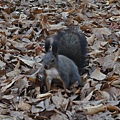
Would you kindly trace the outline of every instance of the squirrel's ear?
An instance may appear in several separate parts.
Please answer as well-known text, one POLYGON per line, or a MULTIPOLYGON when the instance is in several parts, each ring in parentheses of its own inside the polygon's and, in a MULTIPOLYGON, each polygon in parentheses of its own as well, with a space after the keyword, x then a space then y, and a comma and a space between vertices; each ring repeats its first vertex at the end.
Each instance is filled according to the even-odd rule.
POLYGON ((58 41, 54 40, 53 44, 52 45, 52 51, 54 56, 57 57, 58 53, 58 41))
POLYGON ((45 42, 45 51, 48 52, 50 48, 50 40, 47 39, 45 42))

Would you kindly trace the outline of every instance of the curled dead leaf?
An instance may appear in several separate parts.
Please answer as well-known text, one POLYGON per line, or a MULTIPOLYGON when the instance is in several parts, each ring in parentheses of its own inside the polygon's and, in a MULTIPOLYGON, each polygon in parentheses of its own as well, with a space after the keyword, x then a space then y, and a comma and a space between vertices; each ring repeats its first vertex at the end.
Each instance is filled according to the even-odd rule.
POLYGON ((119 75, 120 75, 120 62, 118 61, 116 61, 114 65, 114 72, 119 75))
POLYGON ((5 67, 6 63, 4 63, 4 62, 0 60, 0 68, 1 68, 5 67))
POLYGON ((108 80, 109 82, 118 80, 119 76, 118 75, 114 75, 106 79, 107 82, 108 80))
POLYGON ((103 99, 108 100, 110 100, 110 94, 108 92, 104 91, 100 91, 101 94, 103 99))
POLYGON ((112 112, 116 111, 120 112, 120 108, 119 108, 116 106, 111 105, 107 105, 107 109, 112 112))
POLYGON ((93 72, 91 75, 91 79, 92 78, 99 80, 104 80, 106 77, 106 75, 101 72, 100 73, 100 68, 98 66, 93 72))
POLYGON ((31 67, 34 67, 32 66, 36 63, 35 62, 34 60, 29 60, 19 57, 18 56, 19 60, 20 60, 24 63, 31 67))
POLYGON ((95 34, 92 34, 91 36, 87 38, 87 41, 89 45, 92 45, 95 40, 95 34))
POLYGON ((80 94, 81 90, 79 89, 74 93, 76 94, 80 94))
POLYGON ((63 28, 66 28, 66 26, 64 26, 64 22, 60 22, 60 23, 52 25, 50 25, 50 30, 59 30, 63 28))
POLYGON ((52 96, 52 94, 50 93, 44 93, 46 94, 41 94, 37 95, 36 99, 37 98, 47 98, 52 96))
POLYGON ((14 77, 20 74, 22 72, 18 69, 16 69, 6 74, 8 78, 9 77, 14 77))
POLYGON ((103 51, 97 49, 89 53, 89 55, 96 55, 102 53, 103 51))
POLYGON ((113 81, 110 83, 113 87, 114 86, 120 88, 120 79, 113 81))
POLYGON ((35 49, 36 55, 38 55, 42 54, 42 48, 38 45, 35 49))
POLYGON ((56 119, 61 120, 68 120, 67 116, 64 114, 60 112, 60 113, 53 114, 51 117, 51 120, 58 120, 56 119))
POLYGON ((82 100, 84 101, 89 101, 90 100, 92 96, 94 91, 92 91, 92 93, 91 91, 87 97, 82 100))
POLYGON ((107 107, 105 105, 101 104, 100 105, 88 107, 83 108, 88 111, 86 112, 91 115, 101 112, 102 112, 106 111, 107 107))
POLYGON ((7 99, 9 100, 14 98, 14 96, 12 95, 6 95, 2 96, 2 98, 7 99))
POLYGON ((95 28, 93 29, 93 33, 97 34, 96 33, 107 35, 110 35, 111 34, 111 30, 109 28, 103 27, 105 28, 95 28))
POLYGON ((29 111, 31 109, 31 105, 27 103, 21 102, 18 104, 18 108, 21 110, 25 111, 29 111))
POLYGON ((2 45, 5 45, 7 41, 6 37, 2 35, 1 41, 0 41, 2 45))

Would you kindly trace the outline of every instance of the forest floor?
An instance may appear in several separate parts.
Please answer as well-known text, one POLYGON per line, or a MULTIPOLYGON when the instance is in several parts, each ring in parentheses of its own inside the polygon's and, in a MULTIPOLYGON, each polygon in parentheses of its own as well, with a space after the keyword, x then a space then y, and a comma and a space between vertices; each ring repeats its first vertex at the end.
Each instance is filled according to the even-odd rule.
POLYGON ((0 0, 0 120, 58 120, 120 120, 120 0, 0 0), (87 59, 88 63, 81 77, 84 82, 84 87, 78 89, 76 83, 69 91, 68 89, 66 94, 62 88, 53 89, 47 92, 42 92, 44 88, 41 81, 42 71, 42 59, 45 53, 44 47, 44 43, 47 37, 54 34, 59 30, 64 29, 71 25, 75 25, 79 27, 83 32, 87 39, 88 44, 88 48, 87 59))

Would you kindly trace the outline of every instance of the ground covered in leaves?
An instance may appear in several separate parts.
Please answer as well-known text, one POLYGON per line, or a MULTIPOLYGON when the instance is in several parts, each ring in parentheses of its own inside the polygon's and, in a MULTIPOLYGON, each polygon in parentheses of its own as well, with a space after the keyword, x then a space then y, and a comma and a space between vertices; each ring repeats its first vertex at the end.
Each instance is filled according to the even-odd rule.
POLYGON ((97 120, 120 120, 120 1, 118 0, 50 0, 0 0, 0 120, 50 120, 97 120), (71 90, 68 90, 66 94, 63 89, 54 89, 48 92, 41 92, 44 88, 43 89, 41 80, 42 72, 42 64, 41 60, 45 53, 44 50, 44 42, 46 38, 50 35, 54 34, 57 30, 63 29, 71 25, 78 25, 87 37, 88 45, 88 63, 82 76, 84 83, 84 87, 77 90, 76 83, 71 90))

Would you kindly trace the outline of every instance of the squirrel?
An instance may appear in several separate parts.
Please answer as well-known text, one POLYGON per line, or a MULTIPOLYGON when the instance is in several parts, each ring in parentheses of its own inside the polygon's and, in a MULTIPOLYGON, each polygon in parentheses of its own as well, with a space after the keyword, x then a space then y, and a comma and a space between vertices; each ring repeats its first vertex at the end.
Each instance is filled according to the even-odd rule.
POLYGON ((62 84, 64 89, 69 89, 69 87, 77 81, 78 81, 79 85, 82 86, 83 86, 83 84, 80 75, 85 65, 86 55, 86 49, 87 43, 85 35, 77 28, 75 27, 70 27, 67 29, 58 31, 57 34, 49 38, 45 41, 45 49, 46 53, 43 59, 43 63, 45 70, 45 82, 48 92, 51 88, 51 84, 53 83, 53 79, 54 79, 54 83, 59 83, 61 81, 62 84), (50 48, 51 47, 53 48, 50 48), (59 82, 58 81, 59 79, 59 82))

